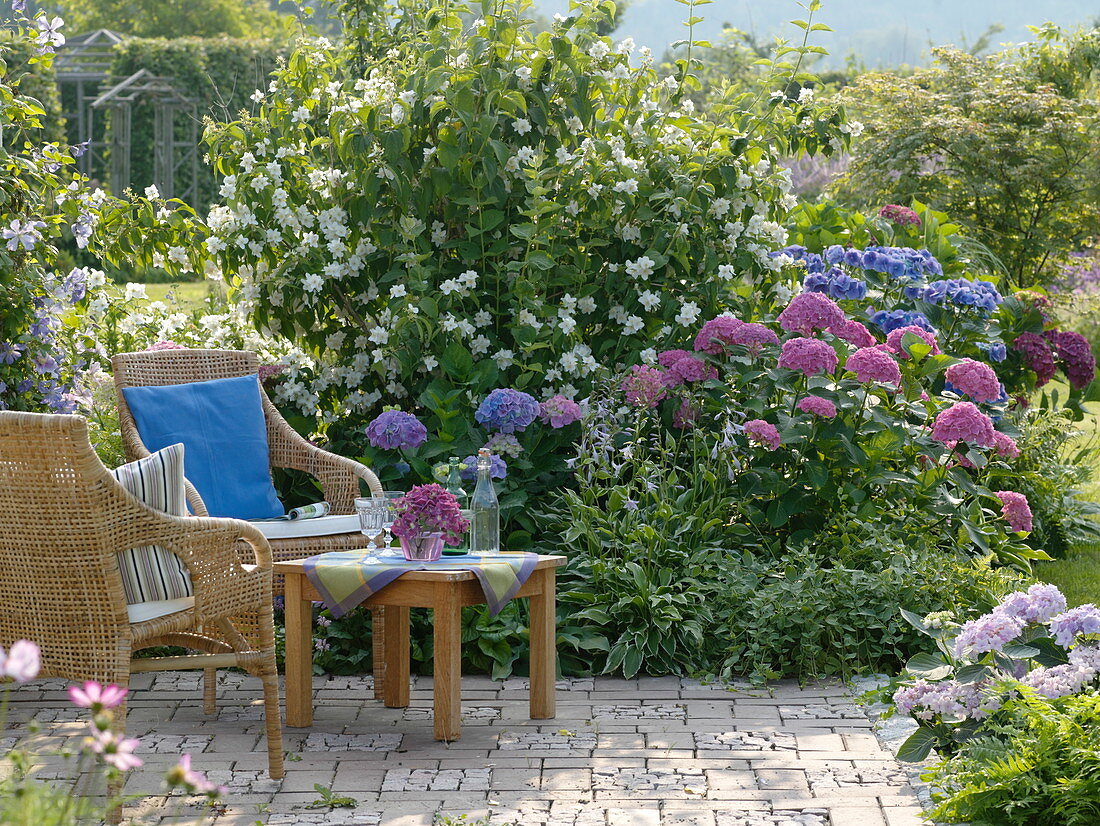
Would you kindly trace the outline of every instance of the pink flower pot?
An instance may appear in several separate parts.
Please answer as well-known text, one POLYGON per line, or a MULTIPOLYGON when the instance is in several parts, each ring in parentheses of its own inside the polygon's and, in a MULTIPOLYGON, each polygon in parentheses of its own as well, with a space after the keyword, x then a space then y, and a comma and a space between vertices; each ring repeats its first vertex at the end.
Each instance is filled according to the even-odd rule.
POLYGON ((443 546, 443 534, 439 532, 417 534, 413 537, 399 537, 400 545, 406 561, 435 561, 440 559, 443 546))

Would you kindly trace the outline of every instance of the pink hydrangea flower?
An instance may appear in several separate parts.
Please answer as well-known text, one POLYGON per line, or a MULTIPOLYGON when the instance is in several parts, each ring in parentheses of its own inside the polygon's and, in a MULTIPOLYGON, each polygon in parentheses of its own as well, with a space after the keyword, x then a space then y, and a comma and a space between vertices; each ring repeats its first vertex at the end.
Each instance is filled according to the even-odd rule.
POLYGON ((1010 491, 998 491, 994 493, 1002 503, 1002 514, 1014 532, 1030 532, 1033 527, 1033 518, 1027 498, 1024 494, 1010 491))
POLYGON ((845 363, 845 369, 855 374, 860 383, 877 383, 892 384, 896 387, 901 381, 900 369, 895 359, 887 352, 877 347, 865 347, 857 350, 848 357, 845 363))
POLYGON ((667 396, 666 375, 663 370, 643 365, 634 365, 621 383, 620 388, 623 392, 628 403, 637 407, 654 408, 667 396))
POLYGON ((724 352, 726 345, 732 344, 735 331, 744 323, 737 318, 727 315, 721 315, 704 323, 696 337, 693 345, 695 350, 717 355, 724 352))
POLYGON ((757 443, 767 445, 770 450, 777 450, 781 444, 781 437, 778 430, 774 425, 763 420, 756 419, 746 422, 744 426, 744 432, 749 440, 757 443))
POLYGON ((834 418, 838 412, 833 402, 822 397, 810 395, 803 398, 796 405, 798 410, 825 418, 834 418))
POLYGON ((918 214, 911 208, 900 205, 893 204, 889 204, 880 208, 879 212, 879 216, 900 226, 920 226, 922 222, 918 214))
POLYGON ((873 347, 878 341, 863 323, 853 320, 845 320, 844 322, 831 328, 830 331, 839 338, 856 347, 873 347))
POLYGON ((1006 434, 999 432, 994 432, 994 445, 996 453, 1000 457, 1012 459, 1017 458, 1022 454, 1014 440, 1006 434))
POLYGON ((540 419, 545 424, 550 424, 552 428, 559 429, 580 420, 582 416, 582 409, 578 403, 559 394, 554 396, 540 404, 540 419))
POLYGON ((833 300, 820 293, 801 293, 793 298, 788 306, 780 313, 778 320, 781 327, 785 330, 799 333, 805 336, 811 335, 814 330, 826 330, 839 327, 846 321, 843 311, 833 300))
POLYGON ((743 324, 732 333, 730 344, 744 346, 755 358, 765 345, 779 345, 779 340, 775 332, 760 323, 753 322, 743 324))
POLYGON ((680 429, 687 429, 693 427, 695 422, 699 419, 700 413, 699 409, 688 400, 684 400, 681 405, 673 414, 673 426, 680 429))
POLYGON ((995 371, 988 365, 972 359, 964 359, 946 369, 945 377, 954 389, 967 396, 976 402, 983 403, 993 402, 1000 398, 1001 392, 1001 386, 995 371))
POLYGON ((937 415, 933 425, 932 438, 945 444, 956 442, 964 442, 982 447, 992 447, 994 443, 994 427, 991 419, 970 402, 957 402, 937 415))
POLYGON ((804 372, 808 377, 821 373, 829 374, 834 372, 839 362, 838 356, 832 346, 822 340, 802 337, 788 340, 783 344, 777 366, 804 372))
POLYGON ((919 337, 932 348, 929 355, 936 355, 941 353, 935 334, 915 325, 909 325, 894 329, 887 335, 886 346, 888 350, 903 359, 908 359, 909 355, 902 346, 902 339, 907 332, 919 337))
POLYGON ((420 534, 438 532, 443 534, 444 542, 449 545, 457 545, 470 526, 469 520, 462 516, 457 499, 439 484, 416 485, 404 496, 394 501, 394 506, 397 516, 392 528, 394 534, 402 538, 413 538, 420 534))
POLYGON ((666 367, 665 380, 666 386, 673 388, 688 383, 696 382, 718 378, 718 373, 715 367, 705 362, 695 354, 682 350, 669 350, 658 355, 658 362, 666 367))
POLYGON ((120 705, 128 693, 128 689, 112 684, 105 686, 95 681, 87 681, 81 686, 71 686, 68 690, 70 698, 74 705, 91 709, 95 714, 105 709, 113 709, 120 705))

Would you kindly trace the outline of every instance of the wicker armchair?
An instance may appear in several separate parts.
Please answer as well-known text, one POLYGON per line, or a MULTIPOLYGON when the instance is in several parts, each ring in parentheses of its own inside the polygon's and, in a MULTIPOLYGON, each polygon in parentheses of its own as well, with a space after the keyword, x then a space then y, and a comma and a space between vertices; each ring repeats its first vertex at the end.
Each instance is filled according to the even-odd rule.
MULTIPOLYGON (((270 776, 283 777, 279 689, 274 647, 271 559, 268 543, 255 527, 239 520, 170 516, 146 507, 119 485, 103 466, 89 443, 86 422, 82 417, 0 411, 0 600, 0 646, 21 639, 32 639, 42 649, 42 676, 127 685, 133 672, 186 668, 240 667, 262 679, 270 776), (178 555, 189 571, 195 595, 175 607, 156 602, 127 607, 118 560, 119 551, 154 543, 178 555), (180 646, 201 653, 186 656, 131 660, 135 650, 163 645, 180 646), (257 564, 242 567, 235 546, 241 540, 250 544, 257 564), (152 607, 173 611, 137 622, 136 608, 152 607)), ((114 719, 120 731, 125 727, 125 704, 114 719)))
MULTIPOLYGON (((111 358, 123 443, 128 459, 133 460, 150 454, 141 439, 122 392, 124 387, 173 385, 258 374, 258 359, 254 353, 243 351, 171 349, 118 354, 111 358)), ((354 499, 360 495, 360 481, 365 482, 372 494, 382 494, 382 488, 377 476, 361 463, 331 453, 309 443, 286 422, 261 389, 262 404, 266 418, 271 467, 301 470, 318 480, 334 514, 354 514, 354 499)), ((275 562, 307 557, 323 553, 367 547, 371 541, 359 532, 327 536, 269 539, 272 555, 275 562)), ((382 615, 379 609, 372 612, 375 695, 380 698, 384 668, 382 615)), ((188 483, 188 500, 195 514, 206 515, 207 511, 196 490, 188 483)), ((275 593, 282 592, 282 577, 275 577, 275 593)), ((239 549, 247 556, 248 548, 239 549)))

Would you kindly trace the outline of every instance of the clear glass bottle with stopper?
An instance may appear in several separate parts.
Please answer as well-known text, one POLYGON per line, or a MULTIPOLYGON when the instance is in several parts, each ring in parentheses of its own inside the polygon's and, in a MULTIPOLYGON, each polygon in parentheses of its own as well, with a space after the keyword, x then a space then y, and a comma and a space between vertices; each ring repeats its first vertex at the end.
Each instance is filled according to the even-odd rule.
POLYGON ((500 552, 499 531, 499 506, 495 488, 491 479, 491 452, 486 448, 480 448, 477 459, 477 483, 471 501, 471 509, 473 513, 471 539, 471 551, 476 554, 494 554, 500 552))
MULTIPOLYGON (((460 471, 462 461, 455 457, 449 459, 448 476, 446 482, 446 490, 456 497, 462 517, 470 522, 472 531, 472 511, 469 507, 469 498, 463 487, 460 471)), ((459 545, 455 546, 444 545, 443 555, 463 555, 468 553, 470 549, 470 530, 461 537, 459 545)))

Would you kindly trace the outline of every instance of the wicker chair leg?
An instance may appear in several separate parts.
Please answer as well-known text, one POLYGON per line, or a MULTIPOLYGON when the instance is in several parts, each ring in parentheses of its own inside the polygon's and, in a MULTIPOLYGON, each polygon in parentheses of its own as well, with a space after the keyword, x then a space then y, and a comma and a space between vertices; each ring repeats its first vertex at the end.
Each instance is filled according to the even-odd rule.
MULTIPOLYGON (((105 822, 114 826, 121 823, 123 818, 123 793, 126 776, 119 772, 117 778, 108 781, 106 790, 108 803, 108 808, 105 814, 105 822)), ((123 738, 125 734, 127 708, 127 704, 124 699, 112 712, 112 719, 111 728, 118 738, 123 738)), ((128 680, 121 680, 117 683, 124 686, 128 680)))
POLYGON ((384 641, 384 613, 382 608, 371 608, 372 624, 372 640, 373 690, 375 699, 382 699, 386 668, 386 663, 384 641))
POLYGON ((258 631, 262 658, 259 669, 264 693, 265 712, 264 712, 269 762, 269 774, 272 779, 280 779, 284 777, 284 756, 281 719, 281 706, 278 673, 275 654, 275 639, 273 613, 269 610, 260 614, 258 631))
POLYGON ((204 669, 203 682, 203 710, 205 714, 212 715, 217 712, 217 670, 213 668, 204 669))

